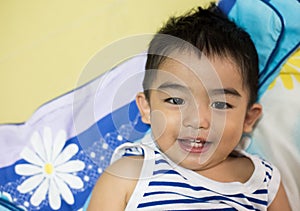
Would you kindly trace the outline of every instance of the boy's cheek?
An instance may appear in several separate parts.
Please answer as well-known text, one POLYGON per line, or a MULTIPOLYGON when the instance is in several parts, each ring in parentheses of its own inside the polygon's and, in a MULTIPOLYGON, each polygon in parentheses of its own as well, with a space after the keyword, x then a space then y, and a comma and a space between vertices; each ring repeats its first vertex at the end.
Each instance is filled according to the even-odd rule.
POLYGON ((166 117, 163 112, 162 112, 158 110, 155 110, 151 111, 150 120, 151 118, 151 126, 152 132, 154 136, 155 139, 158 139, 164 132, 166 128, 167 122, 166 117))
POLYGON ((151 128, 155 139, 157 139, 161 137, 166 132, 170 135, 174 135, 179 133, 181 125, 180 118, 179 116, 174 114, 172 115, 170 115, 166 114, 159 110, 155 110, 151 112, 151 128), (168 133, 173 133, 171 134, 168 133))

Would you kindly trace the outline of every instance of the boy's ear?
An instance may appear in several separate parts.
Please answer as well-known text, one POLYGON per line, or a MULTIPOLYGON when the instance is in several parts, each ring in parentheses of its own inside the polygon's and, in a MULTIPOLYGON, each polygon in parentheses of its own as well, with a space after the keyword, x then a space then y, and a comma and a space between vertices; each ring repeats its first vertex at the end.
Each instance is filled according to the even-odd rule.
POLYGON ((244 133, 251 133, 256 123, 262 114, 262 106, 260 104, 256 103, 252 105, 248 110, 245 117, 244 125, 243 129, 244 133))
POLYGON ((136 103, 138 107, 139 111, 141 115, 142 122, 146 124, 150 124, 150 106, 146 98, 144 93, 141 92, 137 94, 136 99, 136 103))

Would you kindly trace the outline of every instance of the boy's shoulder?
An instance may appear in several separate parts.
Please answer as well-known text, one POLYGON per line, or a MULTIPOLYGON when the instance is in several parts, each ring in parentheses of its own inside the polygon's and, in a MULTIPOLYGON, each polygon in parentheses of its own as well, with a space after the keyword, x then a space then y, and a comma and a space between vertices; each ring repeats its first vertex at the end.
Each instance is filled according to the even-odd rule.
POLYGON ((124 210, 133 192, 138 181, 139 176, 143 161, 143 156, 133 156, 121 158, 110 165, 102 174, 96 184, 93 190, 93 196, 91 199, 89 206, 89 210, 99 210, 99 207, 104 210, 124 210))
POLYGON ((118 177, 122 179, 131 180, 137 180, 139 177, 143 164, 144 160, 144 156, 140 155, 135 155, 137 156, 125 156, 117 160, 110 165, 105 171, 107 174, 111 174, 113 176, 118 177))

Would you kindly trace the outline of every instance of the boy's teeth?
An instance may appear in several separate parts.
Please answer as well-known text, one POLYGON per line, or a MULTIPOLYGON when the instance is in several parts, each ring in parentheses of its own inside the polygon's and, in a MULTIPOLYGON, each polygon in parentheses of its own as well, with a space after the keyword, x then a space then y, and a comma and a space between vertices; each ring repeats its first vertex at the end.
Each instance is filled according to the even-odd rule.
POLYGON ((198 147, 203 147, 203 143, 199 142, 191 142, 191 147, 200 148, 198 147))
POLYGON ((189 143, 192 148, 200 148, 204 147, 204 146, 206 142, 204 141, 203 141, 196 139, 178 139, 184 141, 186 143, 190 142, 189 143))

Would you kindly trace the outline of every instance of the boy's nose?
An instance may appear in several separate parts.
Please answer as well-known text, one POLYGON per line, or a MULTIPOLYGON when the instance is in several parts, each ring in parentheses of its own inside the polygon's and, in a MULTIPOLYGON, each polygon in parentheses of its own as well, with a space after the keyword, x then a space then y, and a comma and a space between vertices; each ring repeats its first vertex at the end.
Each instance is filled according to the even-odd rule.
POLYGON ((207 129, 211 126, 210 125, 211 112, 209 108, 201 108, 201 110, 198 106, 197 108, 191 108, 185 111, 182 115, 183 121, 183 125, 186 127, 191 127, 195 129, 207 129))

